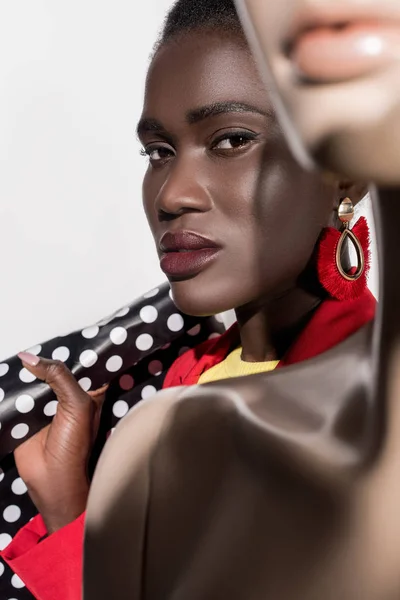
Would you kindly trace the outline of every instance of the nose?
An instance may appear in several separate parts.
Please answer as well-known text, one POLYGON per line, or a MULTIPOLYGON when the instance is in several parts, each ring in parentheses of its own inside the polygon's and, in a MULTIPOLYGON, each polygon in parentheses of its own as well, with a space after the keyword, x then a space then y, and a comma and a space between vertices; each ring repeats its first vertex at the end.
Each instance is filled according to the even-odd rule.
POLYGON ((196 163, 176 159, 174 166, 170 170, 168 175, 158 193, 155 202, 159 220, 166 220, 177 217, 189 212, 206 212, 210 210, 212 206, 212 201, 207 187, 206 180, 199 167, 196 163))

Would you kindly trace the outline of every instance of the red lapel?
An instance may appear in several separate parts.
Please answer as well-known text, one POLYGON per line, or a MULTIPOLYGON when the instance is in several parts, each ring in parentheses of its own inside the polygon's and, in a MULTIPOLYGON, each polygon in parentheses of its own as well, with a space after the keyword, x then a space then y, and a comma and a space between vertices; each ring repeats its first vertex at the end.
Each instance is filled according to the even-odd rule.
MULTIPOLYGON (((346 339, 361 327, 374 318, 376 302, 370 291, 366 290, 358 299, 347 301, 341 301, 330 299, 323 301, 314 314, 305 328, 279 363, 278 367, 296 363, 316 356, 331 348, 346 339)), ((174 362, 167 374, 163 384, 164 388, 186 385, 195 385, 203 373, 223 360, 240 343, 237 325, 235 324, 218 338, 206 341, 185 353, 174 362)))

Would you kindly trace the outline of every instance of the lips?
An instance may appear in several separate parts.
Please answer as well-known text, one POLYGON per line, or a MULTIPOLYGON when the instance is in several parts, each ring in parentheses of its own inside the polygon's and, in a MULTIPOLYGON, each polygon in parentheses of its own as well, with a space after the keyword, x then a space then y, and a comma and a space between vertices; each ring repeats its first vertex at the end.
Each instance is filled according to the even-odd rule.
POLYGON ((362 77, 394 60, 400 60, 400 19, 396 12, 391 19, 385 10, 380 16, 368 15, 361 2, 358 11, 351 14, 351 2, 346 11, 341 14, 338 9, 334 10, 326 8, 326 12, 314 15, 308 14, 307 20, 298 22, 290 37, 290 41, 286 46, 288 55, 298 74, 304 78, 316 82, 326 83, 344 81, 357 77, 362 77))
POLYGON ((168 232, 162 236, 159 244, 160 254, 160 265, 165 274, 171 279, 183 279, 195 276, 208 266, 214 260, 221 249, 221 247, 213 241, 199 234, 185 231, 174 233, 168 232))

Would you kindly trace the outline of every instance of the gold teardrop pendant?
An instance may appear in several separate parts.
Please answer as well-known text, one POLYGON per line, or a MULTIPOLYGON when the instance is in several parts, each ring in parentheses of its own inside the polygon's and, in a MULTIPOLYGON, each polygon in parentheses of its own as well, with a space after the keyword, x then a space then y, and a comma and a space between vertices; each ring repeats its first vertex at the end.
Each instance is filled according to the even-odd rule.
POLYGON ((364 272, 365 264, 364 253, 361 245, 358 239, 348 227, 345 227, 341 235, 337 246, 336 253, 336 261, 337 267, 342 277, 349 281, 354 281, 360 278, 364 272), (343 268, 341 261, 341 256, 342 248, 347 236, 353 244, 356 251, 358 264, 356 272, 352 275, 346 272, 343 268))

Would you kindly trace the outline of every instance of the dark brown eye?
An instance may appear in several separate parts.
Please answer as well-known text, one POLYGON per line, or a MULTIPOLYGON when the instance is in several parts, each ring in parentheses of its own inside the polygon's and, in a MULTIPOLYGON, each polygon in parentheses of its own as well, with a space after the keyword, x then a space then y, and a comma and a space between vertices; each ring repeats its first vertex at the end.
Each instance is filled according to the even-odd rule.
POLYGON ((258 135, 250 132, 239 132, 237 133, 230 133, 225 135, 214 143, 213 149, 222 150, 226 150, 231 151, 245 146, 255 139, 258 135))
POLYGON ((168 147, 164 146, 150 146, 142 150, 142 154, 148 156, 151 163, 157 163, 167 159, 175 155, 172 149, 168 147))

